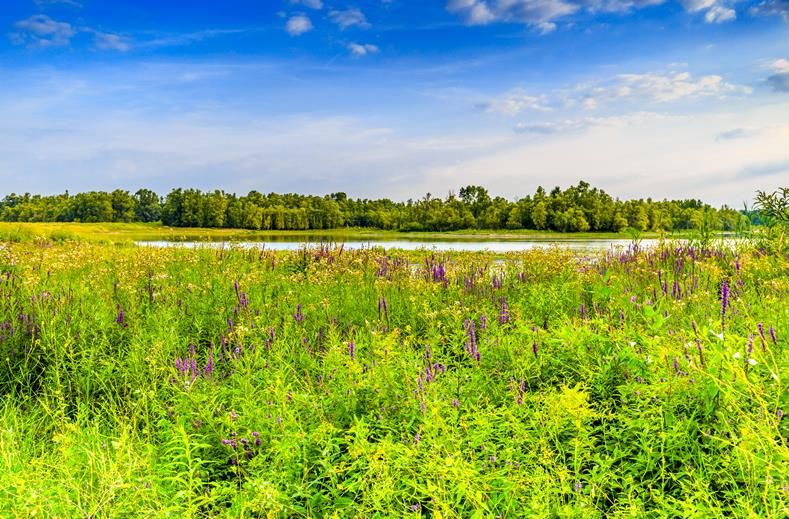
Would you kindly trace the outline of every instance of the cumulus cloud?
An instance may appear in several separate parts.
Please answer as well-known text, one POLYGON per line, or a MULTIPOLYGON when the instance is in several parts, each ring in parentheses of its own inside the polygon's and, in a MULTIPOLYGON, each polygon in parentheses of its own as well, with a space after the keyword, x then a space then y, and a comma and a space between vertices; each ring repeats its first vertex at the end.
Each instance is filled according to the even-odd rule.
POLYGON ((550 109, 547 105, 547 101, 545 96, 537 96, 528 94, 525 90, 519 88, 511 91, 505 94, 477 104, 476 109, 489 113, 496 113, 508 116, 512 116, 517 115, 526 110, 541 111, 549 111, 550 109))
POLYGON ((770 67, 774 73, 767 78, 768 85, 776 92, 784 92, 789 93, 789 60, 785 59, 778 59, 770 67))
POLYGON ((71 24, 64 22, 59 22, 46 15, 34 15, 27 19, 18 21, 14 25, 17 31, 10 35, 11 41, 15 44, 42 48, 47 47, 64 46, 68 46, 76 33, 75 29, 71 24))
POLYGON ((313 25, 310 19, 304 15, 295 15, 288 19, 286 26, 286 31, 292 36, 298 36, 313 30, 313 25))
POLYGON ((766 0, 754 6, 750 10, 750 14, 758 16, 778 16, 782 17, 785 23, 789 23, 789 0, 766 0))
POLYGON ((333 22, 337 24, 340 28, 342 30, 355 26, 362 28, 369 28, 370 24, 367 22, 366 17, 362 11, 356 8, 352 8, 345 10, 334 10, 330 11, 329 15, 333 22))
POLYGON ((361 57, 378 53, 380 49, 375 45, 371 44, 350 43, 346 46, 353 56, 361 57))

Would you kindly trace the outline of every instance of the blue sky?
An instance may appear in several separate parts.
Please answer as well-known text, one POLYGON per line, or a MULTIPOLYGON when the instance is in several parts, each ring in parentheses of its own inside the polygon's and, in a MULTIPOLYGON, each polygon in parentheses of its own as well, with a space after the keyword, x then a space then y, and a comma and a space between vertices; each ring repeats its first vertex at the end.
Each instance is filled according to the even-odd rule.
POLYGON ((4 0, 0 22, 0 194, 150 187, 163 193, 175 186, 324 194, 342 190, 353 196, 405 199, 429 192, 440 196, 469 183, 481 184, 510 199, 532 192, 538 186, 570 185, 582 178, 621 197, 692 197, 739 206, 757 190, 789 185, 789 2, 785 0, 431 0, 196 0, 188 1, 116 0, 4 0))

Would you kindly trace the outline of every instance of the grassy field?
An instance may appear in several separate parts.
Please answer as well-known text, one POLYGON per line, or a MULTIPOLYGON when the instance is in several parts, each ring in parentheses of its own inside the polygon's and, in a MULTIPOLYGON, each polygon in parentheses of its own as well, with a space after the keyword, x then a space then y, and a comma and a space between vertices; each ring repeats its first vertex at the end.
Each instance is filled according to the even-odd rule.
POLYGON ((788 406, 789 267, 786 254, 768 250, 703 250, 676 246, 580 259, 558 250, 510 254, 501 261, 486 253, 431 254, 326 249, 281 253, 267 251, 159 249, 38 241, 31 243, 0 243, 0 472, 0 515, 7 517, 700 517, 786 518, 789 508, 788 406))
MULTIPOLYGON (((178 228, 164 226, 160 224, 125 223, 26 223, 0 222, 0 239, 8 241, 30 241, 41 238, 58 241, 77 240, 110 243, 129 243, 137 241, 255 241, 271 239, 285 239, 317 237, 329 237, 337 241, 350 240, 460 240, 549 240, 627 239, 631 236, 626 233, 560 233, 548 231, 533 231, 529 230, 515 231, 504 230, 500 231, 470 230, 437 233, 429 232, 410 232, 384 231, 372 229, 340 229, 320 231, 256 231, 236 229, 178 228)), ((662 236, 657 233, 642 233, 642 238, 656 238, 662 236)), ((681 237, 681 232, 665 236, 681 237)))

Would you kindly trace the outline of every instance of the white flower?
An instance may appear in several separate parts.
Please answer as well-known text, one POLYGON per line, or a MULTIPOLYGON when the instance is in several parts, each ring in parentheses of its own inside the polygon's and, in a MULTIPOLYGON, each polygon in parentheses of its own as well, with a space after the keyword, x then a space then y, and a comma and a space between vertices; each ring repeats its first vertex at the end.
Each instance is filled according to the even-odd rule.
POLYGON ((749 357, 748 362, 749 364, 753 366, 757 365, 757 363, 756 359, 750 358, 749 357))
POLYGON ((737 352, 733 355, 734 359, 738 359, 738 361, 741 357, 741 353, 739 352, 737 352))

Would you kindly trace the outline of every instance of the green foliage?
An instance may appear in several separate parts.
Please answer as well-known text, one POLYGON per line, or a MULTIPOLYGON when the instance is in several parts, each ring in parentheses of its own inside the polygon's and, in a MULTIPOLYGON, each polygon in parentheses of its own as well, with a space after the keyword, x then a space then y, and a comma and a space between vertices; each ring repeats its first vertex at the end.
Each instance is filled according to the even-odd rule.
POLYGON ((508 254, 407 252, 319 247, 284 253, 236 248, 157 249, 19 240, 0 244, 0 511, 7 517, 785 517, 789 500, 787 397, 789 308, 786 254, 769 247, 756 251, 749 242, 705 249, 668 242, 655 249, 631 248, 584 259, 558 249, 508 254), (723 282, 729 289, 724 313, 721 303, 723 282))
MULTIPOLYGON (((403 202, 387 200, 350 199, 343 192, 321 197, 271 193, 266 196, 254 190, 241 197, 218 190, 206 193, 195 189, 174 189, 162 200, 152 191, 143 188, 132 195, 122 190, 50 196, 9 194, 0 203, 0 220, 14 222, 162 222, 165 226, 196 228, 218 228, 272 231, 289 230, 326 230, 347 227, 405 231, 455 231, 465 229, 527 229, 566 232, 619 232, 628 227, 655 232, 695 229, 703 232, 708 219, 714 220, 715 228, 727 231, 737 230, 742 224, 743 214, 728 207, 714 209, 697 200, 668 201, 638 200, 619 201, 583 181, 564 190, 556 187, 548 195, 541 186, 533 195, 514 201, 498 197, 492 198, 482 186, 467 186, 460 189, 458 197, 451 193, 443 200, 428 194, 420 200, 403 202)), ((768 205, 778 198, 764 195, 763 199, 768 205)))

